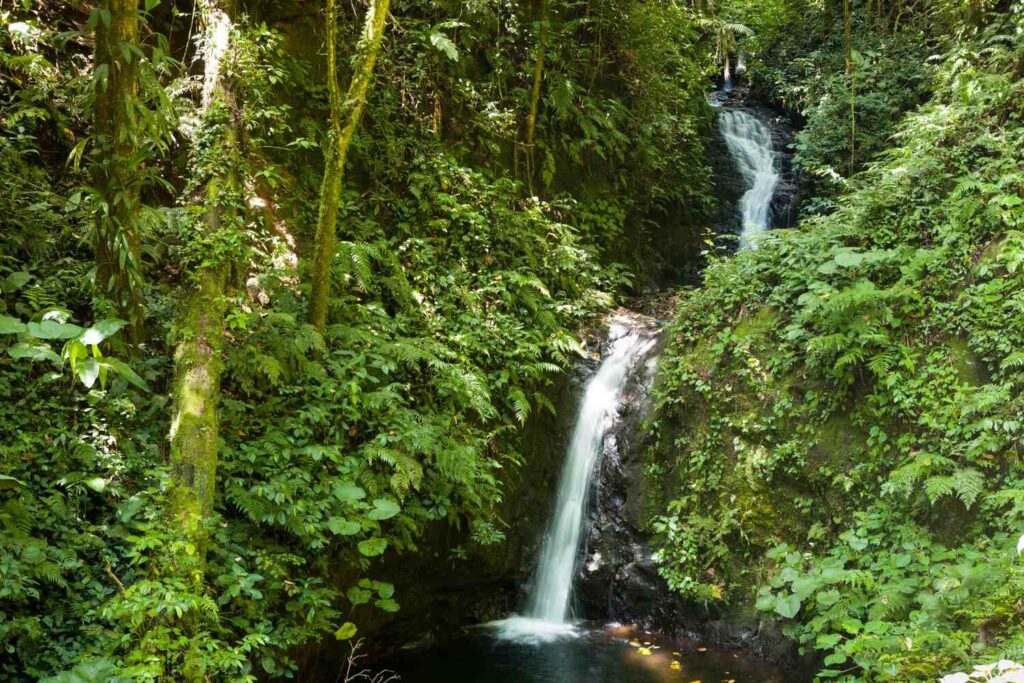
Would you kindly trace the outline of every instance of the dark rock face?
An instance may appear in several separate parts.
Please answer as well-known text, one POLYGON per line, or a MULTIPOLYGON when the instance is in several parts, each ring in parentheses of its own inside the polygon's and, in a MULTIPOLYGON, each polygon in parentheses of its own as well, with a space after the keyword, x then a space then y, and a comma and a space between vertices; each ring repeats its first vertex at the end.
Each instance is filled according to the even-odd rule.
POLYGON ((677 624, 685 608, 658 574, 652 559, 649 537, 643 530, 641 485, 643 462, 642 425, 655 372, 657 351, 652 351, 631 373, 622 394, 618 413, 604 443, 603 454, 591 493, 590 527, 587 531, 575 585, 579 615, 591 619, 608 619, 639 624, 646 628, 663 630, 677 624))

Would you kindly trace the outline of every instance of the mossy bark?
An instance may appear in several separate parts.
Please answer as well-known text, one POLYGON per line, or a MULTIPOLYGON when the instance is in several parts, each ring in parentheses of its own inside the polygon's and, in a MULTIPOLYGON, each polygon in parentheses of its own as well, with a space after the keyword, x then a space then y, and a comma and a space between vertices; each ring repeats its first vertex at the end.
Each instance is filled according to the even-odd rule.
POLYGON ((526 176, 528 185, 532 193, 535 171, 535 154, 537 119, 544 75, 545 58, 548 40, 548 23, 549 17, 548 0, 540 0, 539 13, 539 26, 529 110, 526 122, 525 140, 526 176))
MULTIPOLYGON (((194 275, 194 289, 185 300, 179 320, 172 393, 172 416, 170 439, 171 490, 169 507, 172 526, 179 530, 182 543, 171 560, 170 570, 188 576, 193 587, 201 590, 206 540, 206 527, 213 510, 216 487, 218 428, 217 407, 219 402, 226 305, 226 287, 231 264, 222 259, 209 261, 194 275)), ((231 92, 223 78, 220 66, 226 53, 234 7, 232 0, 207 0, 198 6, 202 21, 205 73, 200 129, 190 166, 199 179, 193 201, 206 207, 196 235, 206 240, 225 230, 237 230, 234 213, 238 189, 238 139, 232 114, 237 108, 231 92)))
POLYGON ((330 98, 331 122, 321 194, 314 250, 310 318, 311 323, 322 335, 326 328, 327 311, 330 289, 330 273, 335 250, 337 215, 347 155, 354 133, 358 127, 372 80, 374 67, 380 51, 391 0, 372 0, 366 14, 362 37, 359 44, 355 68, 345 99, 342 99, 337 81, 336 50, 337 0, 327 0, 326 9, 328 72, 328 85, 330 98))
MULTIPOLYGON (((206 592, 204 576, 207 544, 216 495, 219 433, 218 406, 220 400, 229 277, 235 266, 230 256, 210 257, 193 276, 193 289, 183 303, 177 326, 178 337, 172 383, 172 417, 170 431, 170 488, 168 504, 168 525, 175 538, 168 546, 162 572, 185 581, 187 590, 199 596, 206 592)), ((194 137, 190 165, 195 180, 191 203, 205 208, 196 226, 196 238, 201 241, 216 239, 226 231, 239 231, 238 213, 241 197, 238 105, 220 67, 229 56, 229 42, 235 13, 234 0, 204 0, 196 4, 201 21, 204 79, 198 129, 194 137)), ((185 648, 181 677, 187 681, 207 681, 202 662, 202 654, 191 641, 185 648)), ((180 620, 186 634, 199 633, 204 617, 192 612, 180 620)), ((229 235, 219 242, 237 242, 229 235)))
POLYGON ((138 58, 129 50, 139 43, 139 0, 108 0, 101 5, 101 19, 96 26, 94 126, 96 150, 92 167, 93 184, 103 203, 96 213, 93 243, 96 257, 96 283, 99 291, 113 300, 120 314, 129 320, 134 338, 139 338, 142 320, 141 279, 140 271, 141 243, 138 228, 139 187, 133 163, 138 147, 132 108, 138 99, 138 58))

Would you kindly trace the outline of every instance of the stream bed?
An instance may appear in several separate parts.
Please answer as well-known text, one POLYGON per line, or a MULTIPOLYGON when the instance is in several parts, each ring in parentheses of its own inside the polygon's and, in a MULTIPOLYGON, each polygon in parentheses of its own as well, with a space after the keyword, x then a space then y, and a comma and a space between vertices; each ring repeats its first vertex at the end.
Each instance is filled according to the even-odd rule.
POLYGON ((577 635, 533 643, 512 641, 497 638, 484 627, 473 629, 464 636, 441 645, 401 653, 388 662, 403 681, 409 683, 433 683, 444 681, 455 683, 686 683, 783 683, 787 680, 783 672, 762 660, 744 653, 718 649, 692 641, 668 639, 627 626, 595 625, 578 627, 577 635))

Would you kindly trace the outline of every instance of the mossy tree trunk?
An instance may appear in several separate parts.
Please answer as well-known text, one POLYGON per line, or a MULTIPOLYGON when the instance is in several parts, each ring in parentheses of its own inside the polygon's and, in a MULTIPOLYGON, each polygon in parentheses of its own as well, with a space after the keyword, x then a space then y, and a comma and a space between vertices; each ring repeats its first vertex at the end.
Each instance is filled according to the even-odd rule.
POLYGON ((526 176, 529 189, 532 194, 535 172, 535 152, 537 120, 544 76, 545 59, 548 41, 549 23, 549 17, 548 0, 540 0, 538 14, 538 36, 536 48, 534 69, 529 108, 526 123, 525 140, 526 176))
POLYGON ((93 242, 96 258, 96 284, 101 293, 113 300, 120 314, 130 321, 134 338, 138 340, 142 321, 141 276, 140 269, 141 243, 138 226, 139 176, 136 169, 138 148, 137 117, 133 109, 138 101, 139 0, 107 0, 97 7, 95 45, 95 84, 94 115, 95 150, 92 166, 93 184, 99 200, 96 210, 93 242))
POLYGON ((325 156, 325 170, 322 183, 318 218, 314 249, 310 319, 311 323, 321 334, 325 333, 330 289, 330 275, 335 249, 337 217, 347 155, 354 133, 358 127, 372 80, 375 64, 379 55, 391 0, 371 0, 366 14, 362 36, 357 51, 356 62, 346 97, 342 99, 337 80, 336 42, 337 0, 326 0, 328 79, 331 115, 331 124, 325 156))
MULTIPOLYGON (((219 402, 228 279, 234 265, 229 257, 210 257, 194 275, 193 288, 183 303, 177 326, 178 335, 172 389, 172 419, 170 431, 171 490, 169 503, 170 525, 179 533, 166 569, 188 580, 191 590, 202 592, 208 523, 213 511, 216 483, 219 402)), ((204 208, 198 215, 194 238, 201 242, 238 243, 231 232, 241 230, 239 219, 240 196, 237 105, 220 68, 228 52, 234 9, 233 0, 204 0, 196 5, 201 19, 204 78, 202 102, 189 166, 193 181, 191 203, 204 208)))

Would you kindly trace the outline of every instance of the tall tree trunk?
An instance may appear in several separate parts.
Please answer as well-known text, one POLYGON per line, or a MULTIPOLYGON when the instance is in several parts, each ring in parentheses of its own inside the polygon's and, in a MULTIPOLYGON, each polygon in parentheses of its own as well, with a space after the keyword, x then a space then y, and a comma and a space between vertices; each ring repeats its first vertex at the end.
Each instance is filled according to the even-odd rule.
POLYGON ((844 38, 844 55, 846 75, 848 79, 850 119, 850 144, 849 175, 852 175, 855 167, 856 133, 856 94, 854 76, 854 67, 852 55, 852 32, 850 8, 849 4, 850 0, 843 0, 844 38))
POLYGON ((529 110, 526 122, 525 141, 526 177, 529 188, 532 194, 535 171, 535 160, 536 126, 543 81, 545 56, 548 39, 548 22, 549 18, 548 5, 548 0, 540 0, 539 15, 539 29, 529 110))
POLYGON ((372 80, 374 67, 380 51, 391 0, 372 0, 365 17, 363 33, 357 51, 356 63, 346 97, 342 100, 337 81, 336 38, 337 0, 326 0, 328 69, 328 81, 331 115, 331 128, 326 153, 314 250, 310 319, 311 323, 321 334, 325 333, 330 286, 330 272, 334 256, 338 207, 343 184, 346 157, 354 134, 358 127, 372 80))
MULTIPOLYGON (((184 301, 178 323, 179 338, 175 352, 170 435, 170 471, 169 523, 178 533, 178 542, 171 545, 164 572, 185 579, 189 589, 199 595, 205 591, 204 574, 209 522, 214 508, 218 454, 218 413, 228 281, 234 264, 224 256, 211 258, 194 274, 193 290, 184 301)), ((192 203, 206 207, 196 235, 198 240, 208 240, 241 229, 237 208, 241 203, 240 163, 237 104, 220 66, 228 53, 232 24, 235 14, 234 0, 200 0, 197 4, 201 25, 204 82, 199 124, 193 143, 190 170, 195 182, 192 203)), ((198 653, 190 650, 185 655, 184 677, 191 682, 205 679, 198 663, 198 653)), ((192 629, 197 627, 198 616, 190 615, 192 629)))
POLYGON ((133 162, 139 147, 133 108, 138 100, 138 56, 132 51, 139 48, 139 0, 106 0, 99 8, 95 45, 96 89, 94 107, 94 124, 96 151, 92 168, 93 182, 102 202, 96 211, 94 242, 96 261, 96 283, 99 291, 113 300, 120 314, 129 320, 133 337, 137 340, 141 331, 142 311, 140 261, 141 244, 138 228, 139 184, 133 162))

